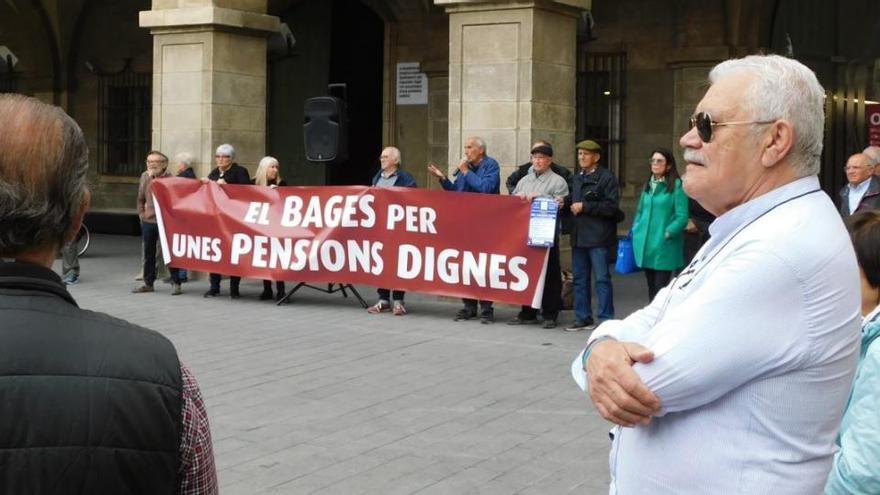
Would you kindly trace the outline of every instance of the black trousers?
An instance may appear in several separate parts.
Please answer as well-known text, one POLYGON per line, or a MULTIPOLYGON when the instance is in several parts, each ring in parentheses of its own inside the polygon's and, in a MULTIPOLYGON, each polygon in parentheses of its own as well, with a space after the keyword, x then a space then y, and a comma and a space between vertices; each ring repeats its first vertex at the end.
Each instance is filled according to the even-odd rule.
POLYGON ((480 315, 486 315, 493 314, 493 302, 491 301, 471 299, 463 298, 464 307, 471 312, 476 313, 478 302, 480 307, 480 315))
MULTIPOLYGON (((545 277, 545 283, 542 298, 541 311, 542 315, 545 320, 556 320, 562 305, 561 294, 562 284, 560 260, 558 241, 549 251, 547 270, 545 277)), ((536 319, 538 310, 529 306, 522 306, 518 317, 525 320, 536 319)))
MULTIPOLYGON (((220 282, 222 278, 220 274, 211 273, 209 278, 210 282, 210 290, 214 292, 220 292, 220 282)), ((230 293, 235 294, 239 292, 239 289, 241 277, 229 276, 230 284, 230 293)))
POLYGON ((404 299, 405 291, 399 290, 392 290, 384 288, 377 288, 378 295, 380 300, 387 301, 403 301, 404 299))
POLYGON ((654 298, 659 290, 669 284, 672 276, 672 271, 662 270, 656 270, 645 268, 644 270, 647 282, 649 295, 649 301, 653 301, 654 298))

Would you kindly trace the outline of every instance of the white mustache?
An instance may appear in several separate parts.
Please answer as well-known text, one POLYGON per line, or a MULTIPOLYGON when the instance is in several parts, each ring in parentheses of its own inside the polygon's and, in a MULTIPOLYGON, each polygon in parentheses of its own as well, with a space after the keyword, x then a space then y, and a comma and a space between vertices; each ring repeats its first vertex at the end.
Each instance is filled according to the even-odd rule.
POLYGON ((697 163, 705 166, 705 157, 702 152, 689 148, 685 150, 683 155, 685 162, 697 163))

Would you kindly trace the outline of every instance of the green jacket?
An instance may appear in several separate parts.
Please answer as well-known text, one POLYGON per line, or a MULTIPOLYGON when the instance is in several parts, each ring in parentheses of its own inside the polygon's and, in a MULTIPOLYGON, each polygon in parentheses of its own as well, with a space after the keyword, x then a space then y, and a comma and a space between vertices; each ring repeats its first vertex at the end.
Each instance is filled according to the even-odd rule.
POLYGON ((681 179, 676 179, 673 193, 667 192, 665 183, 658 184, 655 189, 642 192, 632 228, 633 248, 636 262, 639 267, 657 270, 675 270, 684 266, 684 232, 688 219, 688 199, 682 188, 681 179))

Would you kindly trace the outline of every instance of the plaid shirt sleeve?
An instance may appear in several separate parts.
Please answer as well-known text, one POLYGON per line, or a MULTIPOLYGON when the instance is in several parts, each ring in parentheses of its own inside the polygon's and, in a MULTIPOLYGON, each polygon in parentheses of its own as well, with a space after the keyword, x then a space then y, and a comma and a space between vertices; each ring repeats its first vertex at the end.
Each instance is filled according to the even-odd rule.
POLYGON ((179 454, 179 484, 177 492, 180 495, 218 495, 218 487, 208 418, 197 381, 188 368, 181 363, 181 374, 183 386, 182 397, 182 424, 179 454))

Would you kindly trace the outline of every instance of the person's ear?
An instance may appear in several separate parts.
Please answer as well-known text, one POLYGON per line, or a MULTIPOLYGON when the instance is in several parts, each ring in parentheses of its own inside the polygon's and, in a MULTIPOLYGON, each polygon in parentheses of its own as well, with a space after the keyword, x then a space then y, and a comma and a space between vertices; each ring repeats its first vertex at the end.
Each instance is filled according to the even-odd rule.
POLYGON ((80 203, 79 209, 73 218, 70 228, 65 237, 65 242, 69 242, 75 239, 83 222, 86 213, 90 205, 90 191, 87 187, 84 192, 83 197, 80 203))
POLYGON ((784 119, 780 119, 769 125, 769 131, 763 137, 761 143, 762 156, 761 160, 764 167, 772 167, 790 155, 795 135, 795 131, 790 122, 784 119))

